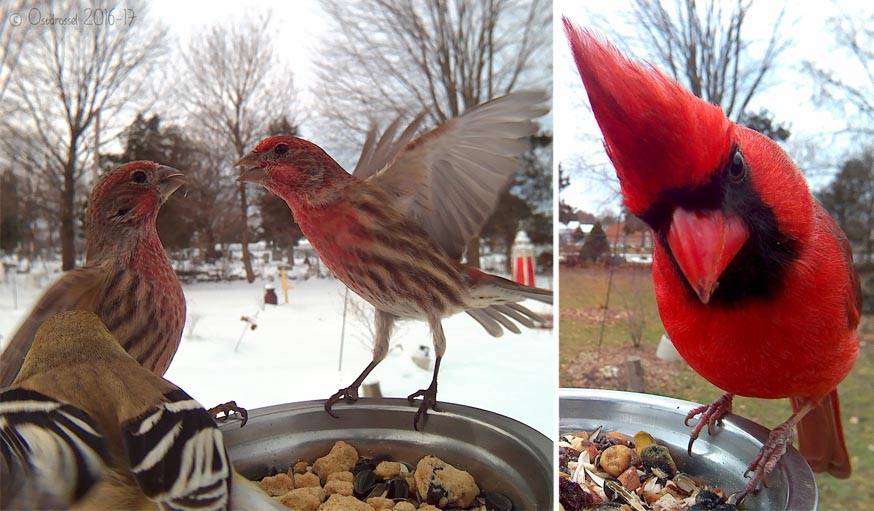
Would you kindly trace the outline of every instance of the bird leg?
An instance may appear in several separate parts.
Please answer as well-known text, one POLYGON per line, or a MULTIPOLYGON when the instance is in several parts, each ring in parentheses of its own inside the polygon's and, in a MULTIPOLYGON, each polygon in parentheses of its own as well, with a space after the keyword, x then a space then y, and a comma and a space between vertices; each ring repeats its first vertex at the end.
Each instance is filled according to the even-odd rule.
POLYGON ((429 321, 431 328, 436 357, 435 365, 432 376, 432 381, 427 389, 421 389, 407 397, 411 405, 414 404, 415 398, 422 397, 422 400, 414 418, 414 429, 418 432, 423 425, 429 408, 439 412, 436 399, 437 391, 437 381, 441 360, 445 350, 445 337, 440 320, 439 318, 430 318, 429 321))
POLYGON ((420 424, 425 420, 429 408, 439 412, 436 399, 437 391, 437 377, 439 370, 440 362, 442 357, 438 356, 436 360, 431 383, 427 389, 421 389, 406 398, 412 405, 417 397, 422 397, 422 400, 416 413, 414 419, 414 429, 419 432, 420 424))
POLYGON ((233 415, 238 415, 241 419, 241 427, 245 426, 248 420, 248 413, 246 409, 238 406, 235 401, 231 401, 219 405, 208 410, 208 412, 214 419, 218 423, 226 422, 233 415), (220 414, 224 414, 224 416, 220 416, 220 414))
POLYGON ((353 382, 350 386, 340 389, 325 401, 324 407, 326 412, 336 419, 338 416, 332 412, 332 407, 341 400, 351 404, 358 400, 358 389, 366 378, 380 362, 384 359, 387 354, 389 341, 393 325, 396 317, 388 313, 376 309, 375 314, 375 334, 373 352, 373 359, 357 378, 353 382))
POLYGON ((758 454, 750 464, 743 477, 747 477, 752 472, 752 477, 743 492, 738 497, 736 504, 740 504, 749 493, 756 492, 786 452, 791 442, 792 432, 795 426, 802 420, 805 415, 816 407, 817 402, 809 400, 786 421, 771 431, 767 440, 758 454))
POLYGON ((701 416, 692 431, 688 445, 687 452, 691 457, 693 443, 698 437, 701 430, 706 425, 710 436, 715 435, 715 428, 717 424, 721 425, 724 417, 731 413, 733 394, 727 393, 708 405, 697 407, 689 411, 683 423, 688 427, 690 421, 696 416, 700 414, 701 416))
POLYGON ((340 389, 325 401, 324 407, 327 413, 333 417, 338 419, 338 416, 332 412, 332 406, 341 400, 350 404, 358 401, 358 390, 360 386, 366 378, 378 364, 380 360, 374 359, 354 381, 350 386, 340 389))

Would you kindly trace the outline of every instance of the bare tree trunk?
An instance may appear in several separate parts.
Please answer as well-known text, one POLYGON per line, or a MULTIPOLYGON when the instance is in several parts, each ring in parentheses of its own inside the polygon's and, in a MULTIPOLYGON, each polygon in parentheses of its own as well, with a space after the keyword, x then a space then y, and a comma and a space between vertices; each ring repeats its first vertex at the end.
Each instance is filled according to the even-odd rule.
POLYGON ((479 268, 481 267, 480 260, 480 246, 479 237, 477 236, 470 240, 467 245, 466 250, 466 258, 467 264, 474 267, 479 268))
POLYGON ((253 283, 255 278, 251 261, 251 256, 248 245, 249 241, 248 216, 248 207, 245 183, 240 182, 238 187, 239 193, 241 213, 241 233, 242 257, 246 273, 246 278, 249 283, 253 283))
POLYGON ((74 269, 76 260, 74 215, 75 187, 74 173, 75 169, 76 154, 75 149, 77 142, 75 138, 71 142, 67 154, 67 161, 64 168, 64 183, 60 199, 60 234, 62 250, 62 271, 74 269))
POLYGON ((204 257, 205 261, 210 262, 214 262, 218 257, 215 247, 216 244, 214 231, 211 226, 207 226, 204 230, 204 257))

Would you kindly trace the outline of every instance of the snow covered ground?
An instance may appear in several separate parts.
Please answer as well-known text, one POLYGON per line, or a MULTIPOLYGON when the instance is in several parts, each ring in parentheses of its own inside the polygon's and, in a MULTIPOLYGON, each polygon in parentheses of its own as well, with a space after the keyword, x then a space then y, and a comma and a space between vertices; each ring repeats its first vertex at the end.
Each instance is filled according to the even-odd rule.
MULTIPOLYGON (((292 401, 324 399, 353 380, 371 359, 368 320, 371 309, 350 293, 359 305, 348 307, 341 371, 338 367, 345 287, 333 278, 291 282, 290 303, 261 309, 264 282, 198 283, 183 286, 188 303, 188 320, 179 350, 166 376, 208 407, 231 399, 249 409, 292 401), (257 314, 257 329, 248 331, 240 318, 257 314)), ((438 400, 475 406, 513 417, 552 437, 555 413, 555 345, 551 330, 524 330, 520 336, 507 332, 500 338, 492 338, 471 318, 462 313, 443 321, 448 348, 441 366, 438 400)), ((370 381, 379 381, 384 397, 404 397, 429 384, 431 372, 416 365, 412 357, 419 353, 419 346, 431 347, 431 339, 426 323, 407 321, 396 329, 389 355, 372 374, 370 381)), ((0 344, 4 344, 52 277, 20 274, 15 277, 18 307, 14 308, 11 275, 0 286, 0 344)), ((550 313, 550 306, 534 302, 525 303, 536 311, 550 313)), ((539 286, 550 287, 547 279, 538 280, 539 286)))

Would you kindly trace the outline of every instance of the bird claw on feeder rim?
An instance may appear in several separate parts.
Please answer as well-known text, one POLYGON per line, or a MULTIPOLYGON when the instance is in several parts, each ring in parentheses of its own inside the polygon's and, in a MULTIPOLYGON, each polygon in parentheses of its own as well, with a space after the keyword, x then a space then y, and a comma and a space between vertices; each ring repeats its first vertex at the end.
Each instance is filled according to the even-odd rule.
POLYGON ((208 413, 214 417, 214 420, 218 423, 225 423, 233 416, 238 416, 241 421, 240 427, 245 426, 248 420, 248 411, 244 408, 238 406, 234 400, 221 404, 208 410, 208 413), (225 414, 220 417, 219 414, 225 414))

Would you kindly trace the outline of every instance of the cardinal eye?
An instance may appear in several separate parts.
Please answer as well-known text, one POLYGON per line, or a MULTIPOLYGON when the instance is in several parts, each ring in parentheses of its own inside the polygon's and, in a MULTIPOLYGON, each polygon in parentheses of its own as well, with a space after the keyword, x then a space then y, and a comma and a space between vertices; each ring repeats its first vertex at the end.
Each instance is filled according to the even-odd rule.
POLYGON ((747 167, 744 159, 740 151, 735 150, 731 162, 728 169, 729 178, 735 183, 740 183, 747 177, 747 167))
POLYGON ((147 176, 145 172, 141 170, 140 170, 133 172, 133 173, 131 178, 133 182, 138 183, 145 183, 147 179, 147 176))
POLYGON ((274 153, 277 155, 282 155, 286 154, 289 150, 289 146, 287 144, 281 143, 277 144, 274 148, 274 153))

